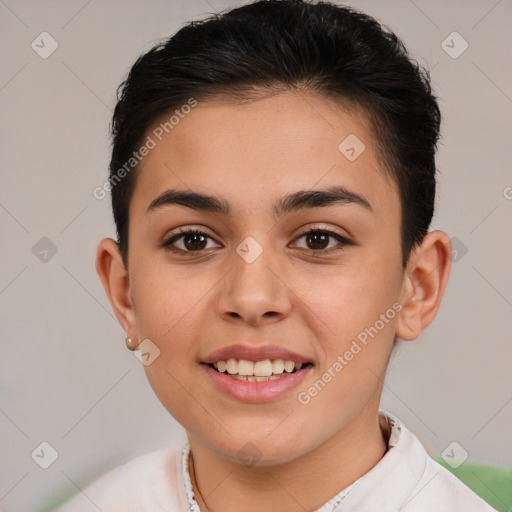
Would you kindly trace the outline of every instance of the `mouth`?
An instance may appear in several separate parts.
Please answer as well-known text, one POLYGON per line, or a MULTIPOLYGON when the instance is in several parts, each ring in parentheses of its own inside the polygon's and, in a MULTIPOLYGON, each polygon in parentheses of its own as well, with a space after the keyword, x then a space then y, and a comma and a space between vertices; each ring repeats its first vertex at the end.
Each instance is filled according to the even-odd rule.
POLYGON ((252 403, 260 403, 271 402, 281 399, 288 399, 294 397, 291 393, 299 387, 313 368, 314 364, 306 361, 302 362, 282 359, 262 359, 254 361, 230 358, 226 360, 222 359, 214 362, 204 362, 199 365, 204 369, 206 376, 216 389, 226 396, 239 402, 252 403))
POLYGON ((258 403, 269 402, 292 396, 292 391, 300 386, 315 365, 311 358, 278 345, 264 344, 260 342, 257 346, 249 343, 226 346, 217 350, 202 358, 200 366, 204 371, 211 384, 224 395, 235 399, 240 402, 258 403))
POLYGON ((226 360, 221 360, 211 363, 204 363, 218 373, 223 374, 227 377, 240 381, 253 382, 265 382, 282 379, 314 365, 310 362, 296 362, 291 360, 277 359, 269 359, 254 361, 240 359, 230 358, 226 360))

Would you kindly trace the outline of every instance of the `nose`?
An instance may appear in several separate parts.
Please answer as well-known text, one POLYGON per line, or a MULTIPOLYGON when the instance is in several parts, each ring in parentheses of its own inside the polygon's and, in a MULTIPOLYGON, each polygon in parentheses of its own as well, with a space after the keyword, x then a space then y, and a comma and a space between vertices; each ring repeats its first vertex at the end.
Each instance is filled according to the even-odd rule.
POLYGON ((223 285, 220 289, 217 301, 218 314, 225 320, 232 322, 241 322, 253 326, 276 323, 287 317, 291 311, 293 300, 292 291, 285 281, 276 263, 276 256, 269 250, 265 250, 252 262, 247 261, 234 251, 231 270, 223 281, 223 285))

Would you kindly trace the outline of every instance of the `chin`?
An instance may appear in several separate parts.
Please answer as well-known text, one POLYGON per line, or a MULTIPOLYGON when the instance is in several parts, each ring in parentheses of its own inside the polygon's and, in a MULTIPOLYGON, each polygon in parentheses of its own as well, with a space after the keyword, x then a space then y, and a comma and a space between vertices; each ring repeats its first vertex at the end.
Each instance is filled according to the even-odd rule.
MULTIPOLYGON (((269 428, 267 435, 262 429, 252 433, 248 430, 237 430, 241 433, 232 437, 224 431, 221 438, 209 439, 204 441, 205 445, 222 457, 247 466, 267 467, 286 463, 296 459, 311 450, 314 446, 306 446, 303 441, 312 437, 295 432, 291 432, 288 427, 280 433, 269 428)), ((273 420, 273 428, 274 430, 277 423, 273 420)), ((254 421, 251 426, 254 430, 254 421)), ((228 432, 232 431, 227 428, 228 432)))

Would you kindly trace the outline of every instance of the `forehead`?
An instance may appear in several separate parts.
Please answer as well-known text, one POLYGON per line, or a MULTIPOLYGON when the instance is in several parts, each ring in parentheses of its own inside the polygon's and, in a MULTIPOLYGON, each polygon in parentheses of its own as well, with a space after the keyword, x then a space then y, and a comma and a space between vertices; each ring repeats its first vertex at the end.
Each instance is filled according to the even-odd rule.
POLYGON ((233 205, 235 213, 245 207, 264 214, 276 198, 294 191, 341 185, 366 197, 376 211, 389 211, 400 206, 396 186, 385 173, 370 132, 370 124, 361 109, 354 106, 344 111, 332 102, 312 94, 288 92, 250 102, 206 101, 173 116, 173 112, 163 114, 148 129, 144 138, 150 137, 154 146, 143 159, 137 170, 137 178, 131 206, 136 210, 146 209, 153 199, 167 189, 180 189, 220 195, 233 205))

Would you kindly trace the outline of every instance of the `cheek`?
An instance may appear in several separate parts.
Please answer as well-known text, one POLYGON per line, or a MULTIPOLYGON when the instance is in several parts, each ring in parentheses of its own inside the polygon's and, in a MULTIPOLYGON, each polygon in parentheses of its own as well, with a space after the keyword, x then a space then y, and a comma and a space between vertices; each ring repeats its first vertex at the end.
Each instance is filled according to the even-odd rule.
POLYGON ((201 298, 205 296, 210 288, 203 278, 199 279, 193 278, 184 276, 186 269, 170 272, 168 265, 161 266, 153 264, 140 273, 133 290, 139 339, 150 339, 158 349, 158 357, 150 364, 144 367, 147 379, 155 394, 170 414, 186 427, 193 428, 193 424, 189 426, 191 405, 188 400, 191 391, 193 396, 201 396, 191 387, 190 376, 196 363, 194 349, 195 342, 199 338, 198 327, 200 325, 198 315, 203 314, 201 298))
POLYGON ((359 406, 378 396, 393 344, 396 316, 396 283, 390 283, 388 277, 378 280, 374 277, 380 273, 363 269, 328 280, 329 285, 324 289, 324 293, 310 294, 307 306, 314 314, 309 316, 311 323, 309 327, 316 334, 322 354, 320 359, 319 378, 315 385, 315 389, 303 389, 319 415, 330 416, 335 409, 351 417, 355 416, 359 411, 359 406))
POLYGON ((187 331, 194 318, 197 307, 206 296, 211 288, 211 284, 204 273, 200 275, 185 265, 171 268, 169 264, 160 264, 153 262, 149 264, 141 265, 137 272, 132 289, 136 312, 137 326, 140 335, 155 340, 155 343, 167 344, 171 340, 176 339, 178 332, 187 331))
MULTIPOLYGON (((304 301, 315 314, 317 323, 325 325, 322 331, 330 338, 337 340, 336 345, 343 345, 379 320, 380 316, 390 309, 399 296, 400 286, 400 277, 398 273, 389 271, 381 262, 373 261, 368 265, 363 265, 342 267, 331 275, 323 278, 321 284, 315 276, 310 277, 312 285, 304 296, 304 301)), ((386 327, 379 329, 388 333, 392 330, 393 318, 387 318, 386 327)))

